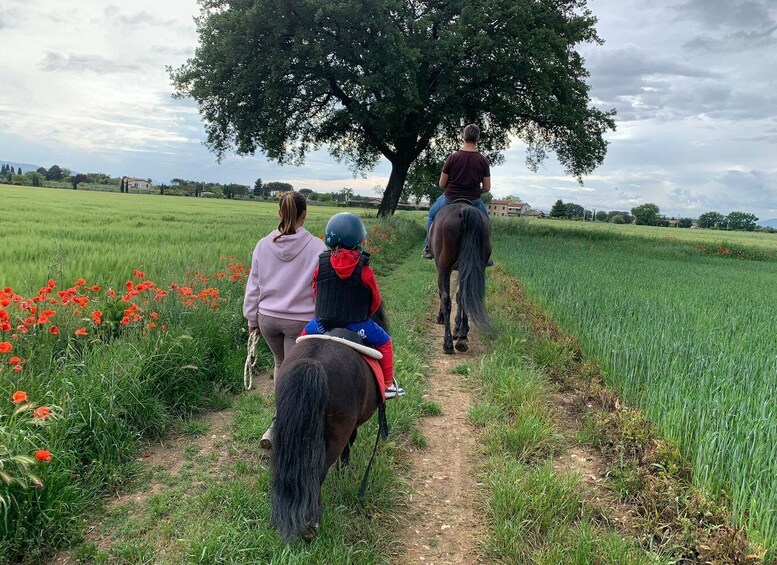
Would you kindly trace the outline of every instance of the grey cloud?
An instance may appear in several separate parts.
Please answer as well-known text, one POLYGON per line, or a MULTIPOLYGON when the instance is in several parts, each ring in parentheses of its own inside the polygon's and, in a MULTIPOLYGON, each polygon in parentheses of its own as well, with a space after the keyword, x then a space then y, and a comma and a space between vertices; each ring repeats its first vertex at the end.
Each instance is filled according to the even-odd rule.
POLYGON ((651 54, 633 44, 628 44, 620 48, 614 49, 601 49, 589 56, 588 61, 590 72, 600 77, 610 77, 615 78, 642 77, 648 75, 660 75, 716 78, 718 74, 705 69, 677 62, 670 58, 651 54))
POLYGON ((189 56, 194 53, 194 47, 190 46, 181 47, 177 47, 158 45, 154 45, 149 48, 151 52, 158 53, 162 55, 182 55, 189 56))
POLYGON ((772 27, 775 23, 766 0, 690 0, 676 8, 680 18, 698 20, 703 26, 715 28, 754 29, 760 29, 772 27))
POLYGON ((721 52, 740 52, 744 50, 750 50, 761 49, 777 45, 777 24, 764 30, 756 31, 739 31, 727 34, 722 37, 715 37, 708 34, 704 34, 697 36, 685 43, 685 47, 691 50, 698 51, 721 52))
POLYGON ((112 5, 105 8, 104 13, 105 18, 114 24, 124 27, 134 28, 139 27, 152 25, 163 26, 169 26, 177 23, 175 20, 166 20, 155 16, 146 11, 142 11, 130 14, 122 14, 118 7, 112 5))
POLYGON ((132 63, 121 63, 107 59, 99 55, 87 55, 70 54, 64 55, 60 53, 48 52, 46 56, 40 63, 41 68, 47 71, 90 71, 99 74, 106 74, 127 72, 137 70, 141 67, 132 63))

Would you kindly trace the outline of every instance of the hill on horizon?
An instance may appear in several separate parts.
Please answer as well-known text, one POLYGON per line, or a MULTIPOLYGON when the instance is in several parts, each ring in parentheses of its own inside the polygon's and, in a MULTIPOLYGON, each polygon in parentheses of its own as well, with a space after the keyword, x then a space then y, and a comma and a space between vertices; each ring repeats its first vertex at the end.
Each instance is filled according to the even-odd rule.
POLYGON ((21 167, 23 173, 30 171, 35 171, 42 166, 28 163, 21 163, 9 161, 4 160, 0 159, 0 165, 10 165, 16 170, 21 167))

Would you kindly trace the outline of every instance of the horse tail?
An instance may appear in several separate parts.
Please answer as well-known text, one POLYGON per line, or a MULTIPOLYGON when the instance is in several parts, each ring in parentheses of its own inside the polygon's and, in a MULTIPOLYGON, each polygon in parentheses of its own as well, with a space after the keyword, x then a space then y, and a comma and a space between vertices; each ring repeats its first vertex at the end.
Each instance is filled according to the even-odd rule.
POLYGON ((458 283, 461 293, 461 305, 470 320, 479 328, 490 335, 494 332, 493 325, 485 308, 485 266, 488 259, 485 255, 488 236, 486 226, 487 219, 483 213, 473 206, 462 206, 460 213, 461 236, 458 263, 458 283))
POLYGON ((321 363, 314 360, 292 363, 287 370, 283 370, 276 397, 276 418, 274 429, 271 487, 272 511, 271 523, 277 527, 282 538, 287 542, 306 531, 309 527, 317 525, 321 515, 320 491, 322 481, 326 473, 325 415, 328 398, 328 387, 327 376, 321 363))

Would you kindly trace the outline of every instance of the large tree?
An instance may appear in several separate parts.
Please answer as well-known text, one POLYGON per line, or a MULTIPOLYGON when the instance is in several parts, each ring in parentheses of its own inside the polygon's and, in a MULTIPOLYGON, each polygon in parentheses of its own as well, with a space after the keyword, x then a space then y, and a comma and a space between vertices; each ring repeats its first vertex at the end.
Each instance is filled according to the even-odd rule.
POLYGON ((443 157, 459 144, 462 124, 478 122, 484 131, 480 148, 497 164, 512 135, 527 142, 527 164, 534 170, 552 150, 568 173, 580 179, 603 161, 607 145, 603 133, 614 128, 613 115, 590 106, 585 63, 575 48, 581 43, 600 41, 594 28, 596 21, 583 0, 486 0, 482 2, 418 0, 201 0, 202 12, 197 21, 199 44, 194 56, 178 69, 170 69, 177 96, 195 98, 204 119, 208 145, 220 158, 233 147, 240 156, 260 150, 275 161, 301 163, 309 150, 327 145, 336 158, 349 160, 355 172, 369 171, 383 155, 393 166, 378 214, 387 215, 394 212, 413 164, 438 170, 443 157))
POLYGON ((631 213, 634 217, 637 225, 643 225, 656 226, 659 222, 660 209, 656 204, 650 203, 646 203, 631 209, 631 213))

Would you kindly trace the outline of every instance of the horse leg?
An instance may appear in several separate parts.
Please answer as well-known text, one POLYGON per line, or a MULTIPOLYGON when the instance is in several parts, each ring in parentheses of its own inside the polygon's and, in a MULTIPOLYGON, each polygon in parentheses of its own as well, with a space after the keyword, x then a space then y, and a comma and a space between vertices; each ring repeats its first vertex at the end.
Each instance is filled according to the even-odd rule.
POLYGON ((460 352, 466 352, 468 349, 468 341, 467 337, 468 333, 468 321, 466 312, 461 299, 462 295, 462 289, 459 287, 457 294, 457 309, 455 334, 456 342, 455 349, 460 352))
POLYGON ((468 331, 469 333, 468 318, 465 311, 464 313, 463 311, 462 316, 460 332, 455 348, 461 352, 466 352, 468 349, 468 331))
MULTIPOLYGON (((437 318, 436 323, 441 325, 444 324, 445 316, 444 317, 443 297, 442 290, 439 290, 438 295, 439 295, 440 303, 440 307, 437 318)), ((439 285, 439 280, 438 282, 438 287, 439 285)))
POLYGON ((357 428, 355 428, 352 433, 349 440, 340 456, 340 469, 343 471, 350 461, 350 450, 356 439, 357 435, 357 428))
POLYGON ((454 353, 453 342, 450 326, 451 303, 450 292, 450 271, 442 269, 438 274, 438 288, 440 289, 441 301, 441 313, 443 317, 445 331, 444 338, 443 349, 444 353, 449 354, 454 353))
POLYGON ((459 337, 461 326, 463 307, 462 309, 461 294, 461 290, 460 287, 457 291, 457 295, 456 299, 457 303, 457 311, 455 319, 455 323, 452 335, 453 339, 457 340, 459 337))

